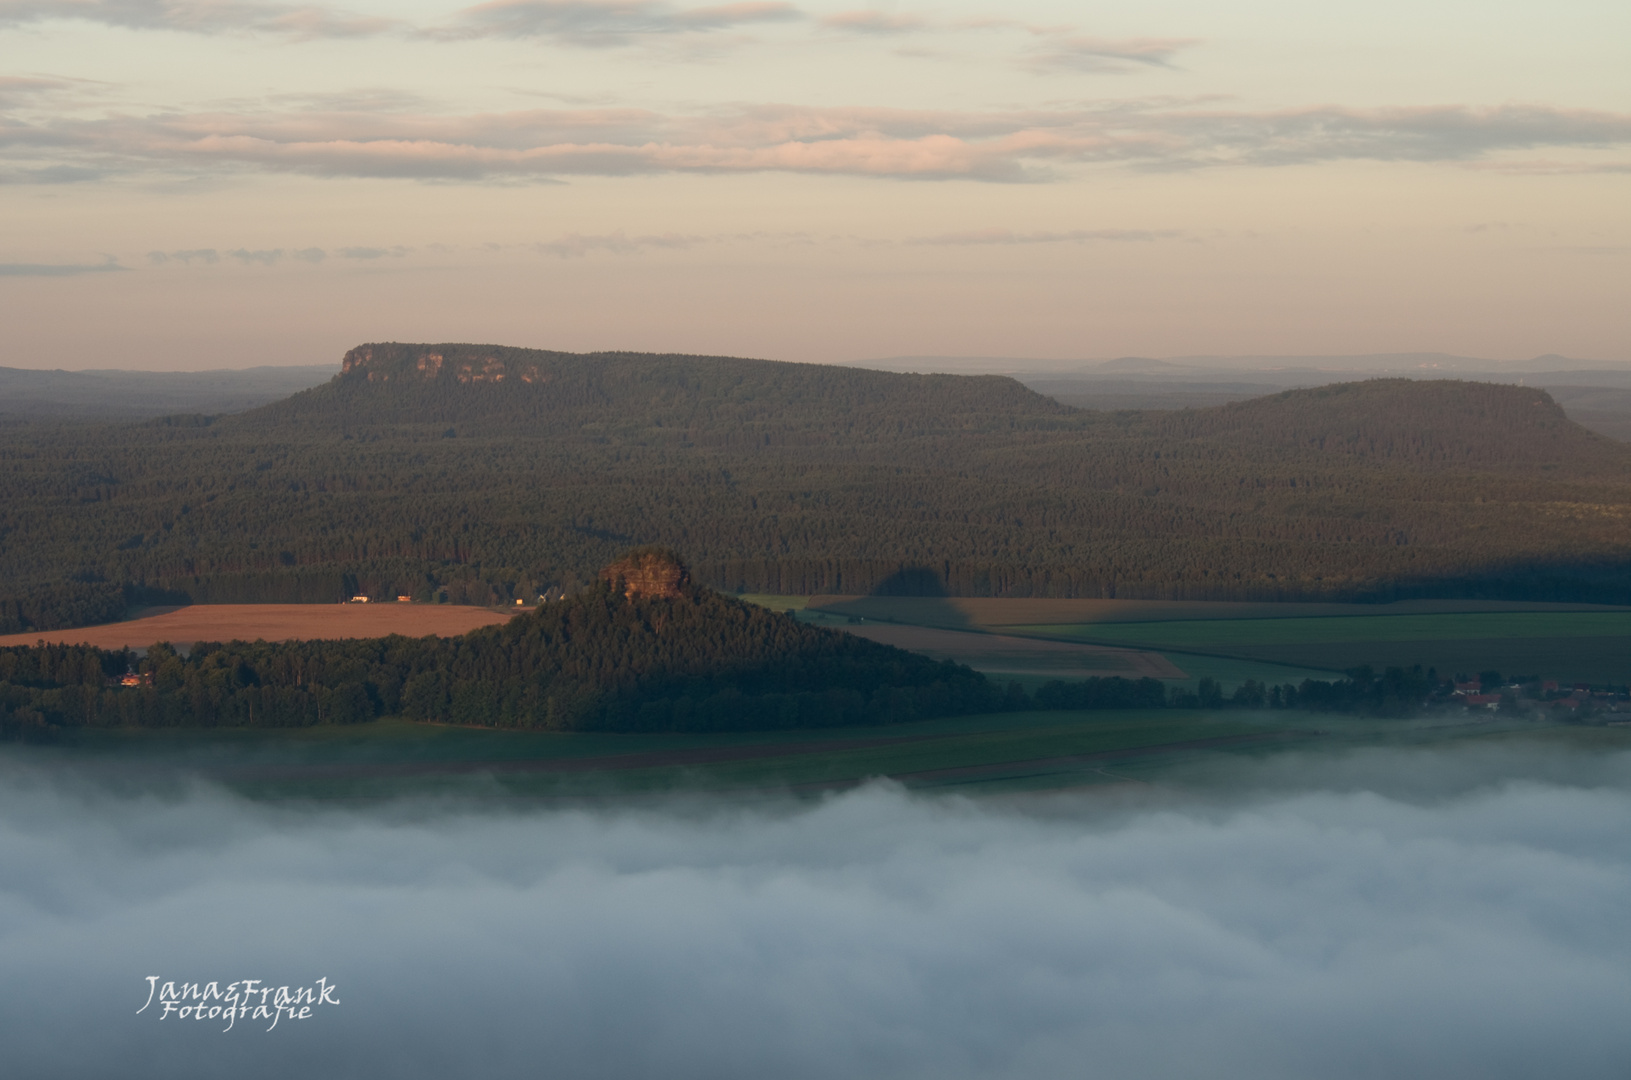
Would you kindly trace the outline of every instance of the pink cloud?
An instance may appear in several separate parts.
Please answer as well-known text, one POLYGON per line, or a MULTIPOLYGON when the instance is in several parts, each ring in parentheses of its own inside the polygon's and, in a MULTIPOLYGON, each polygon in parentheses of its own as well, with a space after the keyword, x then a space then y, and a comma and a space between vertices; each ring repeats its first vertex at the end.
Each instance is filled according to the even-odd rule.
POLYGON ((1471 163, 1490 161, 1504 152, 1626 146, 1631 140, 1631 115, 1529 106, 1358 110, 1333 107, 1269 112, 1205 110, 1149 102, 1050 110, 970 111, 741 105, 690 115, 632 109, 535 110, 463 115, 435 115, 402 109, 322 108, 22 121, 0 120, 0 143, 14 159, 32 154, 49 168, 93 168, 101 173, 147 168, 253 168, 320 175, 469 180, 674 172, 795 172, 914 179, 963 179, 1006 182, 1047 179, 1053 170, 1092 163, 1170 169, 1216 166, 1265 166, 1354 159, 1471 163))
POLYGON ((876 11, 859 10, 837 13, 820 19, 820 24, 829 28, 851 32, 869 34, 895 34, 913 32, 928 28, 929 22, 920 16, 904 14, 890 14, 876 11))

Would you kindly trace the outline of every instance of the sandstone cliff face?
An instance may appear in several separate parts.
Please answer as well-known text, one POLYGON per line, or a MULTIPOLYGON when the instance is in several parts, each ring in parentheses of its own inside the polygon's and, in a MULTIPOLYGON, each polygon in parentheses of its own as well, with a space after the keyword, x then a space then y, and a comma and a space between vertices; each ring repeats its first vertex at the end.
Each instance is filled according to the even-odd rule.
POLYGON ((512 363, 479 347, 461 346, 456 349, 398 344, 370 344, 347 351, 342 361, 341 378, 362 378, 369 382, 386 382, 395 379, 435 381, 445 376, 461 383, 501 383, 511 377, 524 383, 549 382, 549 374, 537 363, 512 363))
POLYGON ((602 580, 615 583, 621 578, 624 582, 626 596, 630 598, 637 596, 665 598, 674 598, 680 596, 684 587, 690 583, 690 575, 683 563, 673 553, 661 551, 633 552, 606 567, 600 573, 602 580))

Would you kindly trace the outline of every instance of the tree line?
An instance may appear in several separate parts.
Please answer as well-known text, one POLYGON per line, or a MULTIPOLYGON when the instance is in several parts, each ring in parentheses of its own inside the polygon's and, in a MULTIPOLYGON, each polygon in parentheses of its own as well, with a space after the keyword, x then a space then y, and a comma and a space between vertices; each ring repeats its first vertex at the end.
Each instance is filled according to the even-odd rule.
POLYGON ((81 727, 278 728, 357 724, 388 716, 460 725, 533 730, 644 732, 736 731, 877 725, 983 712, 1040 709, 1277 708, 1400 716, 1413 714, 1438 686, 1434 675, 1415 669, 1356 670, 1343 680, 1268 687, 1250 680, 1228 695, 1210 678, 1191 691, 1149 678, 1096 677, 1074 682, 1050 681, 1028 696, 1016 682, 1001 687, 973 670, 822 628, 692 586, 673 599, 624 595, 616 582, 600 582, 577 596, 461 637, 197 644, 186 656, 161 643, 140 656, 130 651, 44 643, 0 649, 0 735, 44 740, 81 727))
POLYGON ((363 640, 201 643, 185 655, 159 644, 139 658, 127 651, 44 644, 0 650, 0 714, 16 730, 85 726, 200 727, 279 727, 359 723, 384 715, 464 725, 573 731, 695 731, 878 724, 990 710, 1000 704, 1000 693, 977 672, 792 619, 694 586, 675 599, 624 595, 612 582, 599 582, 580 593, 499 625, 454 638, 396 636, 363 640))

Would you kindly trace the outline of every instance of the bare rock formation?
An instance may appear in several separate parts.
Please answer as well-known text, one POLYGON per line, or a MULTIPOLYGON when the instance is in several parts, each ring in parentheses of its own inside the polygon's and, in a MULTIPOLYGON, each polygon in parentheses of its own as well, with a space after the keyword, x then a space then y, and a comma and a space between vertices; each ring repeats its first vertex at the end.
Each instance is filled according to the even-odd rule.
POLYGON ((604 568, 599 575, 603 580, 614 583, 623 582, 625 596, 631 598, 637 596, 671 598, 679 597, 690 582, 689 571, 677 554, 667 549, 643 548, 631 552, 604 568))

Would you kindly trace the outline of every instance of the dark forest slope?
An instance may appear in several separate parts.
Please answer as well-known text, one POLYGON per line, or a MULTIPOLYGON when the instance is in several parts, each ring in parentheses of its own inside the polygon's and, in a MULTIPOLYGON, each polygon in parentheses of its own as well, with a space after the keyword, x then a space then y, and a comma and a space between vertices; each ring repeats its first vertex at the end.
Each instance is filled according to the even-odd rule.
POLYGON ((457 637, 202 644, 185 657, 161 645, 142 658, 84 647, 44 645, 0 650, 0 730, 46 731, 75 726, 290 726, 363 722, 382 715, 491 727, 618 731, 716 731, 882 724, 985 711, 1002 704, 1002 697, 979 673, 837 631, 819 628, 688 584, 656 596, 624 591, 618 578, 497 625, 457 637), (128 665, 135 665, 137 686, 118 685, 128 665))
POLYGON ((173 417, 144 424, 35 424, 0 432, 0 629, 15 630, 116 617, 127 600, 170 595, 201 601, 328 601, 359 593, 489 603, 582 587, 622 547, 657 542, 685 552, 700 583, 731 591, 1150 597, 1199 599, 1390 598, 1436 594, 1614 601, 1631 600, 1631 449, 1572 425, 1542 391, 1490 384, 1385 380, 1291 392, 1217 408, 1154 413, 1073 411, 1001 377, 919 376, 725 358, 551 353, 480 346, 372 345, 353 351, 340 377, 283 402, 231 418, 173 417))

